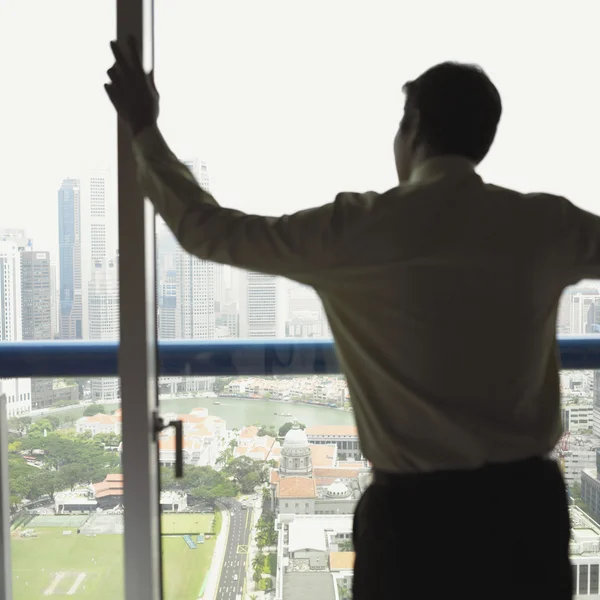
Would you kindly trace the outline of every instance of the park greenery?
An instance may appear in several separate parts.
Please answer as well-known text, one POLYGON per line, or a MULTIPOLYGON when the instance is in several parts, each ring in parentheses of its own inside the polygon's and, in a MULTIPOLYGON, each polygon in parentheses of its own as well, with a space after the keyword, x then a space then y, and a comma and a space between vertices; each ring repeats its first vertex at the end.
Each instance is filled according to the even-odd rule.
MULTIPOLYGON (((286 422, 285 424, 280 427, 278 433, 279 437, 280 437, 284 438, 285 436, 294 425, 294 423, 292 422, 286 422)), ((306 429, 306 425, 302 423, 298 423, 299 428, 303 430, 305 430, 306 429)))
POLYGON ((258 552, 253 559, 252 563, 253 573, 253 580, 257 590, 264 590, 270 589, 270 579, 262 577, 265 575, 276 575, 276 553, 264 553, 264 548, 275 546, 277 543, 278 534, 275 528, 275 516, 271 509, 270 496, 268 489, 263 488, 263 508, 262 513, 256 525, 256 535, 255 540, 258 548, 258 552))
POLYGON ((110 473, 120 473, 120 461, 117 452, 106 450, 109 445, 118 443, 118 436, 82 434, 77 434, 73 429, 60 429, 60 418, 56 416, 49 416, 32 423, 28 417, 18 419, 10 419, 8 444, 9 462, 9 484, 10 504, 15 510, 24 500, 35 501, 47 495, 53 502, 56 492, 74 489, 78 486, 101 481, 110 473))
MULTIPOLYGON (((9 421, 9 483, 11 508, 16 511, 25 501, 34 502, 47 496, 53 502, 56 493, 103 481, 107 475, 121 472, 120 456, 117 451, 121 440, 120 435, 104 434, 76 433, 74 429, 64 428, 64 423, 59 416, 50 415, 33 422, 30 417, 14 418, 9 421)), ((251 493, 268 480, 268 469, 265 461, 257 461, 245 456, 234 458, 233 451, 238 442, 232 441, 219 458, 217 470, 207 466, 185 465, 183 478, 175 478, 174 469, 166 467, 161 469, 161 489, 187 492, 191 504, 202 501, 211 503, 218 498, 234 497, 242 493, 251 493)))
POLYGON ((94 416, 98 414, 106 414, 106 410, 104 405, 92 404, 86 407, 83 412, 84 417, 94 416))

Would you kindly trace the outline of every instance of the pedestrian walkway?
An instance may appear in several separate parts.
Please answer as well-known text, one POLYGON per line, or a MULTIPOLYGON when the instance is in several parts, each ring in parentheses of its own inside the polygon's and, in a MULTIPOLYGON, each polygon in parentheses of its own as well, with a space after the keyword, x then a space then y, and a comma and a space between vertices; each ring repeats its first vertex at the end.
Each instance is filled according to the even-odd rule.
POLYGON ((209 573, 207 577, 207 582, 204 590, 204 594, 197 600, 216 600, 221 572, 227 546, 227 542, 229 534, 230 520, 229 511, 222 505, 220 505, 222 520, 222 527, 217 539, 209 573))

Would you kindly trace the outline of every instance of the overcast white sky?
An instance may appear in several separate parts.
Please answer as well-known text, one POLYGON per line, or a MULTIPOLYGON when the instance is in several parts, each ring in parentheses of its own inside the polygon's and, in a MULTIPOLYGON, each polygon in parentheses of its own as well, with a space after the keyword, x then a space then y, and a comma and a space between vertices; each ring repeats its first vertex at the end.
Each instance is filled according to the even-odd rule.
MULTIPOLYGON (((174 151, 182 157, 208 161, 212 189, 220 203, 259 213, 278 214, 330 201, 339 190, 384 190, 396 184, 391 143, 403 109, 402 84, 434 63, 449 59, 477 62, 483 66, 501 90, 505 110, 496 144, 480 170, 490 181, 524 190, 545 190, 566 195, 579 205, 600 212, 597 177, 600 133, 600 38, 597 34, 597 0, 542 2, 535 0, 476 1, 306 0, 302 2, 254 0, 156 0, 156 74, 162 101, 161 125, 174 151)), ((80 176, 93 167, 116 167, 116 120, 102 88, 111 59, 108 43, 115 31, 115 2, 107 0, 2 0, 0 7, 0 53, 2 65, 2 100, 0 107, 2 202, 0 226, 26 227, 39 249, 57 250, 57 191, 63 178, 80 176)))

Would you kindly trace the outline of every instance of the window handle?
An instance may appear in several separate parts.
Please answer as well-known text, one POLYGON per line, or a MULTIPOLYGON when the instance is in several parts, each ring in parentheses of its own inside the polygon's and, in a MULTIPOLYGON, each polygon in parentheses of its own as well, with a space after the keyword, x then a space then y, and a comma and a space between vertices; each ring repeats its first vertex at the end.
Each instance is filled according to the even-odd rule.
POLYGON ((175 478, 183 478, 183 420, 174 420, 167 423, 155 412, 154 418, 155 420, 155 438, 158 439, 158 434, 168 427, 174 427, 175 431, 175 478))

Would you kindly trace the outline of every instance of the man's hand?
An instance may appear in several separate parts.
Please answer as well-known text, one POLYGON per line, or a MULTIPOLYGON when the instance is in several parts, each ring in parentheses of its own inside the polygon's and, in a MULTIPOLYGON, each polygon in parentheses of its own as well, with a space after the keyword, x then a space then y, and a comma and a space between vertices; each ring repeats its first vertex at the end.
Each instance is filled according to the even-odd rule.
POLYGON ((154 84, 153 73, 147 74, 143 69, 137 44, 134 38, 129 37, 127 47, 129 58, 126 58, 125 54, 117 42, 111 42, 111 48, 115 57, 115 64, 107 72, 111 83, 104 86, 107 93, 113 105, 122 119, 131 127, 134 136, 144 129, 155 124, 159 113, 159 96, 154 84))

